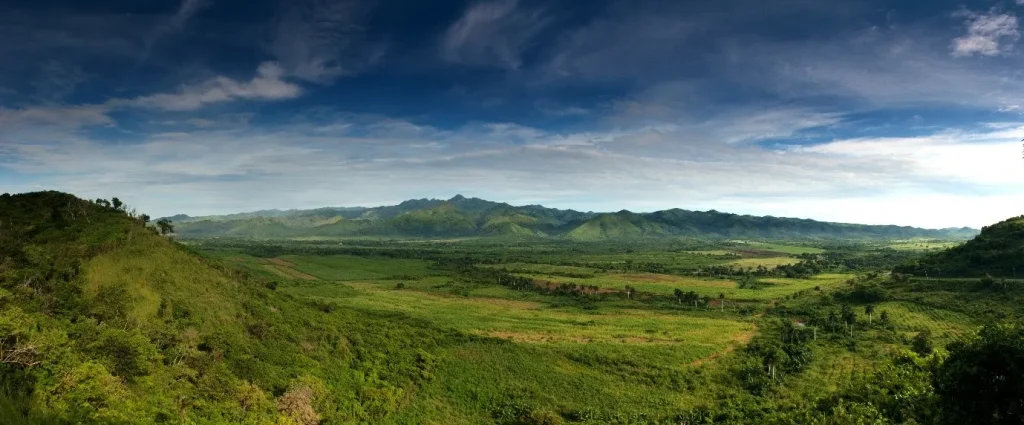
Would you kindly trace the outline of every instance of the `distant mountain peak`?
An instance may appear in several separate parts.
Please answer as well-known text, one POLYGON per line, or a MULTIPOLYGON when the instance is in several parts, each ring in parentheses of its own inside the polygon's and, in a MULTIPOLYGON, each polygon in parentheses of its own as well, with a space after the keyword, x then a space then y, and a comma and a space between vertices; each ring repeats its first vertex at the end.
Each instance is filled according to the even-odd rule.
POLYGON ((449 202, 452 202, 466 200, 467 198, 460 194, 456 194, 455 196, 449 199, 449 202))

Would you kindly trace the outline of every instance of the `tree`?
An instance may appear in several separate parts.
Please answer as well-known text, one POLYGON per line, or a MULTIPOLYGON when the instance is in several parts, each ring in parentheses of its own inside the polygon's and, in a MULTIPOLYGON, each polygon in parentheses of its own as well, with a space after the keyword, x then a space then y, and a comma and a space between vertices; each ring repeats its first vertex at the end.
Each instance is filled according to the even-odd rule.
POLYGON ((720 293, 718 297, 720 301, 720 303, 721 311, 724 312, 725 299, 725 295, 724 293, 720 293))
POLYGON ((913 351, 922 356, 929 356, 933 351, 933 344, 931 340, 931 330, 926 329, 919 332, 912 340, 911 347, 913 351))
POLYGON ((869 327, 872 323, 872 316, 874 312, 875 308, 873 305, 870 304, 865 306, 865 314, 868 316, 869 320, 869 327))
POLYGON ((673 293, 679 304, 682 304, 683 300, 685 294, 684 293, 681 289, 677 288, 675 288, 673 293))
POLYGON ((888 325, 890 321, 890 317, 888 312, 884 310, 883 310, 880 315, 880 323, 884 326, 888 325))
POLYGON ((115 209, 120 210, 121 210, 124 205, 122 201, 118 198, 114 196, 111 200, 112 205, 115 209))
POLYGON ((773 381, 776 379, 778 367, 784 364, 788 359, 788 354, 775 342, 763 341, 757 341, 751 344, 749 349, 754 353, 761 358, 762 365, 765 369, 766 374, 770 376, 773 381))
POLYGON ((831 311, 828 316, 827 320, 831 329, 834 333, 834 329, 835 325, 839 320, 839 318, 835 311, 831 311))
POLYGON ((174 227, 171 220, 165 219, 161 219, 156 223, 162 235, 166 235, 166 234, 174 232, 174 227))
POLYGON ((850 336, 854 335, 853 334, 853 327, 856 322, 856 314, 849 305, 843 305, 841 309, 841 314, 843 322, 845 323, 848 329, 850 336))
POLYGON ((694 308, 697 308, 697 304, 700 299, 700 297, 696 292, 692 291, 688 291, 686 295, 688 302, 692 302, 694 306, 694 308))
POLYGON ((625 292, 627 296, 627 299, 631 299, 631 295, 635 292, 635 290, 632 286, 628 285, 626 285, 625 288, 625 292))
POLYGON ((939 405, 944 421, 950 424, 992 424, 996 425, 1024 423, 1024 384, 1021 379, 1024 375, 1024 324, 994 324, 983 327, 977 335, 967 340, 950 344, 948 357, 937 369, 933 377, 933 385, 940 401, 939 405))
POLYGON ((151 218, 149 215, 145 214, 141 214, 138 218, 141 223, 142 221, 143 225, 144 225, 148 223, 151 219, 151 218))

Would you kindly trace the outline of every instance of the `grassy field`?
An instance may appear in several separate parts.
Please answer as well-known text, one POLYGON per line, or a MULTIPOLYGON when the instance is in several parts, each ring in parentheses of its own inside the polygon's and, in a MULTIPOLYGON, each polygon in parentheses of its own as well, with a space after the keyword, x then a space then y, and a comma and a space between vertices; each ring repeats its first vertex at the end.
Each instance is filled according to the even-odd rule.
POLYGON ((728 264, 737 267, 745 269, 750 268, 756 268, 760 266, 768 268, 773 268, 780 265, 786 265, 795 264, 801 261, 797 258, 791 257, 767 257, 765 258, 745 258, 729 262, 728 264))
POLYGON ((940 250, 956 246, 960 243, 955 242, 922 240, 924 241, 898 241, 888 245, 885 247, 897 250, 926 251, 940 250))
POLYGON ((605 289, 619 291, 624 290, 627 285, 634 287, 638 292, 660 295, 672 295, 675 289, 686 291, 693 291, 701 295, 716 297, 723 292, 730 300, 768 300, 787 296, 800 291, 822 287, 834 286, 850 278, 852 274, 822 274, 809 279, 775 278, 766 278, 760 280, 768 285, 758 289, 740 289, 734 280, 714 278, 705 278, 646 273, 594 273, 592 277, 569 277, 562 275, 544 273, 539 270, 535 273, 516 273, 522 276, 531 278, 541 282, 570 283, 581 285, 592 285, 605 289))
MULTIPOLYGON (((316 245, 259 256, 229 250, 207 254, 278 281, 276 290, 329 311, 337 310, 402 322, 417 323, 467 338, 432 355, 431 380, 383 423, 551 423, 529 415, 553 415, 570 423, 678 423, 677 414, 728 399, 752 406, 770 399, 779 406, 797 406, 856 385, 888 361, 891 354, 905 349, 920 330, 931 330, 937 348, 978 328, 974 310, 958 310, 959 289, 976 282, 918 280, 894 286, 887 283, 870 325, 864 312, 866 304, 848 295, 862 279, 889 279, 885 274, 870 278, 854 272, 820 273, 804 278, 758 277, 756 289, 742 289, 726 270, 723 277, 698 277, 703 266, 774 267, 808 260, 797 255, 821 253, 821 248, 762 242, 728 242, 719 249, 685 250, 590 245, 542 246, 477 246, 481 240, 457 242, 366 242, 373 249, 357 254, 341 254, 316 245), (779 338, 779 322, 806 320, 803 312, 815 310, 821 318, 845 305, 851 306, 857 317, 856 332, 848 335, 843 325, 814 325, 816 339, 807 343, 812 361, 802 371, 789 373, 767 393, 758 395, 745 387, 746 371, 764 366, 743 347, 762 338, 779 338), (461 267, 481 271, 529 278, 533 286, 516 288, 461 272, 461 267), (708 307, 678 304, 673 297, 677 288, 713 299, 708 307), (590 288, 585 296, 550 292, 564 283, 590 288), (644 267, 646 263, 669 265, 663 274, 623 270, 644 267), (889 324, 879 324, 882 310, 889 314, 889 324), (719 309, 718 295, 725 295, 726 309, 719 309), (625 294, 626 285, 637 291, 630 299, 625 294), (663 419, 644 422, 645 414, 663 419), (521 408, 532 412, 524 419, 521 408), (396 247, 411 247, 408 254, 396 247)), ((1005 303, 992 294, 974 294, 972 308, 1005 312, 1005 303)))
POLYGON ((750 249, 776 252, 786 254, 817 254, 825 252, 822 248, 792 245, 786 245, 782 244, 756 241, 749 241, 737 240, 732 242, 736 243, 741 247, 738 249, 750 249))
POLYGON ((937 340, 948 342, 962 336, 967 332, 981 325, 974 319, 962 313, 929 307, 910 302, 900 301, 882 303, 876 306, 878 312, 884 311, 888 312, 891 322, 896 330, 909 336, 926 329, 931 331, 937 340))

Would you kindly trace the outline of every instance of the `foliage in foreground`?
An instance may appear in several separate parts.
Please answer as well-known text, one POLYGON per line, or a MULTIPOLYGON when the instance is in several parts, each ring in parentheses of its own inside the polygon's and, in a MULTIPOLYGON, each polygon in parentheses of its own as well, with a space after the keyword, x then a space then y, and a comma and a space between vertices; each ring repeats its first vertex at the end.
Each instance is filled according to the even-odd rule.
POLYGON ((435 349, 460 337, 390 317, 374 317, 312 305, 272 291, 261 282, 208 261, 153 233, 124 211, 53 192, 0 197, 0 363, 0 423, 289 423, 304 424, 376 421, 397 410, 417 387, 431 378, 435 349))

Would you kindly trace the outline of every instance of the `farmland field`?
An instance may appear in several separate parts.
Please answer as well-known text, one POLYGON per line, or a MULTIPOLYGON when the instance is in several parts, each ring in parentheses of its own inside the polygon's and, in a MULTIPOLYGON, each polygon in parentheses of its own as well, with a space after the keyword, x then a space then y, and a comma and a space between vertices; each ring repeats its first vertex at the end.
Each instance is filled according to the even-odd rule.
MULTIPOLYGON (((867 259, 878 245, 844 246, 842 254, 789 242, 722 241, 687 250, 685 245, 522 244, 471 239, 462 241, 327 241, 301 240, 267 243, 200 243, 198 248, 206 255, 272 280, 277 291, 326 311, 349 311, 362 316, 417 323, 453 336, 462 341, 433 353, 433 381, 387 423, 486 423, 521 409, 572 419, 570 423, 637 423, 630 414, 667 418, 681 411, 701 411, 711 400, 740 399, 754 407, 764 402, 798 404, 847 389, 871 374, 925 330, 939 347, 971 333, 982 324, 978 312, 1010 311, 995 295, 976 297, 974 310, 961 310, 956 290, 976 281, 919 279, 896 283, 873 268, 850 269, 848 259, 867 259), (810 362, 787 373, 767 399, 743 383, 757 358, 749 347, 784 337, 798 323, 810 362), (855 325, 836 319, 844 308, 852 312, 855 325), (935 286, 923 291, 922 281, 935 286)), ((535 423, 508 419, 498 423, 535 423)))

